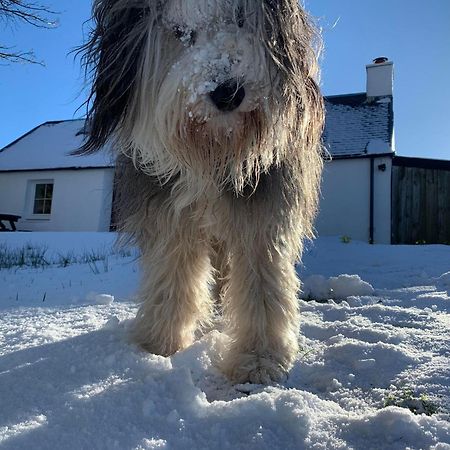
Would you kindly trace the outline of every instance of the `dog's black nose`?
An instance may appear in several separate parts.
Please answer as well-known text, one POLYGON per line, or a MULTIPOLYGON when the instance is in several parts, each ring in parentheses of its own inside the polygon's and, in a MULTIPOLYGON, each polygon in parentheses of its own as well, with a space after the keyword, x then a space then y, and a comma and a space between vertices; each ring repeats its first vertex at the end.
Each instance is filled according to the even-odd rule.
POLYGON ((215 90, 210 93, 210 97, 213 102, 217 108, 221 111, 228 112, 237 109, 242 102, 245 96, 245 90, 242 86, 238 86, 237 81, 229 80, 219 85, 215 90))

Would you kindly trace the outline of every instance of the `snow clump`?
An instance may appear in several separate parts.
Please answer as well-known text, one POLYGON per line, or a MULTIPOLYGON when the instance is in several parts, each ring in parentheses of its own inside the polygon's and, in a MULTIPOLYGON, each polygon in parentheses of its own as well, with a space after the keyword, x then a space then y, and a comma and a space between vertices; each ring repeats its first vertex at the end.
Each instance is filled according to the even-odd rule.
POLYGON ((437 284, 436 282, 437 287, 438 287, 446 289, 450 289, 450 271, 445 273, 444 273, 436 279, 437 284))
POLYGON ((328 279, 321 275, 312 275, 306 278, 303 283, 301 298, 319 301, 324 301, 329 299, 340 300, 344 300, 349 297, 356 296, 374 295, 375 290, 372 285, 364 281, 357 275, 342 274, 336 277, 331 277, 328 279))

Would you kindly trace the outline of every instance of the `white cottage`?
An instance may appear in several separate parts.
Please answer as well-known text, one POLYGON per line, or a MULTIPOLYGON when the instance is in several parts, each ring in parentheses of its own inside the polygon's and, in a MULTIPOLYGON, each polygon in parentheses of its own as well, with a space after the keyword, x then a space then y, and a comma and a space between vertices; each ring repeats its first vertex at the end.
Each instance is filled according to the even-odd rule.
MULTIPOLYGON (((393 63, 379 58, 375 64, 367 65, 367 92, 356 94, 330 96, 326 98, 326 125, 323 140, 331 159, 325 163, 320 211, 316 224, 317 234, 347 236, 352 239, 380 243, 391 243, 391 170, 394 153, 392 93, 393 63)), ((44 123, 18 139, 0 151, 0 214, 14 214, 22 216, 18 226, 18 230, 61 231, 105 231, 110 229, 113 192, 114 164, 107 151, 82 157, 70 156, 70 152, 80 146, 83 139, 84 119, 44 123)))
POLYGON ((18 230, 41 231, 106 231, 110 230, 114 172, 114 162, 107 151, 83 157, 71 156, 70 152, 79 148, 84 138, 84 120, 69 120, 65 121, 47 122, 35 128, 7 146, 0 151, 0 214, 8 214, 22 216, 17 225, 18 230))
POLYGON ((316 222, 316 228, 318 236, 336 235, 367 242, 389 244, 391 240, 391 190, 392 162, 394 154, 393 85, 393 63, 384 58, 379 58, 367 67, 367 89, 364 93, 330 96, 325 98, 326 112, 326 122, 323 139, 326 148, 330 155, 325 165, 322 182, 322 195, 319 215, 316 222))

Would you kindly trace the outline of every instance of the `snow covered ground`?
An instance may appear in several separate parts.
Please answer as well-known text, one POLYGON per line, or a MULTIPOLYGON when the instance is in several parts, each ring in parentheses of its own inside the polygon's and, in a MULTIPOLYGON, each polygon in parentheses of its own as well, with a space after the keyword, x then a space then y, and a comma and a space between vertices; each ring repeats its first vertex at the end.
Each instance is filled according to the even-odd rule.
POLYGON ((305 283, 302 301, 301 354, 287 380, 272 386, 243 385, 233 386, 215 369, 215 361, 220 357, 227 336, 213 330, 189 348, 169 358, 142 353, 127 341, 127 329, 136 310, 133 299, 139 276, 135 251, 118 253, 111 250, 115 235, 104 233, 0 233, 0 263, 26 244, 39 249, 45 262, 38 267, 6 268, 0 269, 0 449, 262 449, 450 449, 450 248, 446 246, 371 246, 358 242, 343 243, 337 238, 322 238, 307 247, 300 273, 305 283))

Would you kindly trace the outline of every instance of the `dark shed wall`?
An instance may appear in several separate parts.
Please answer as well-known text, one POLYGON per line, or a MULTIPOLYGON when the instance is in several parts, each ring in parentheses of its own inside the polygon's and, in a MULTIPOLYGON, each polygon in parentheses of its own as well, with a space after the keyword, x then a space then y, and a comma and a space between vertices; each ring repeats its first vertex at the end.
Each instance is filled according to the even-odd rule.
POLYGON ((392 244, 440 243, 450 244, 450 162, 413 158, 395 157, 393 163, 392 186, 392 244))

